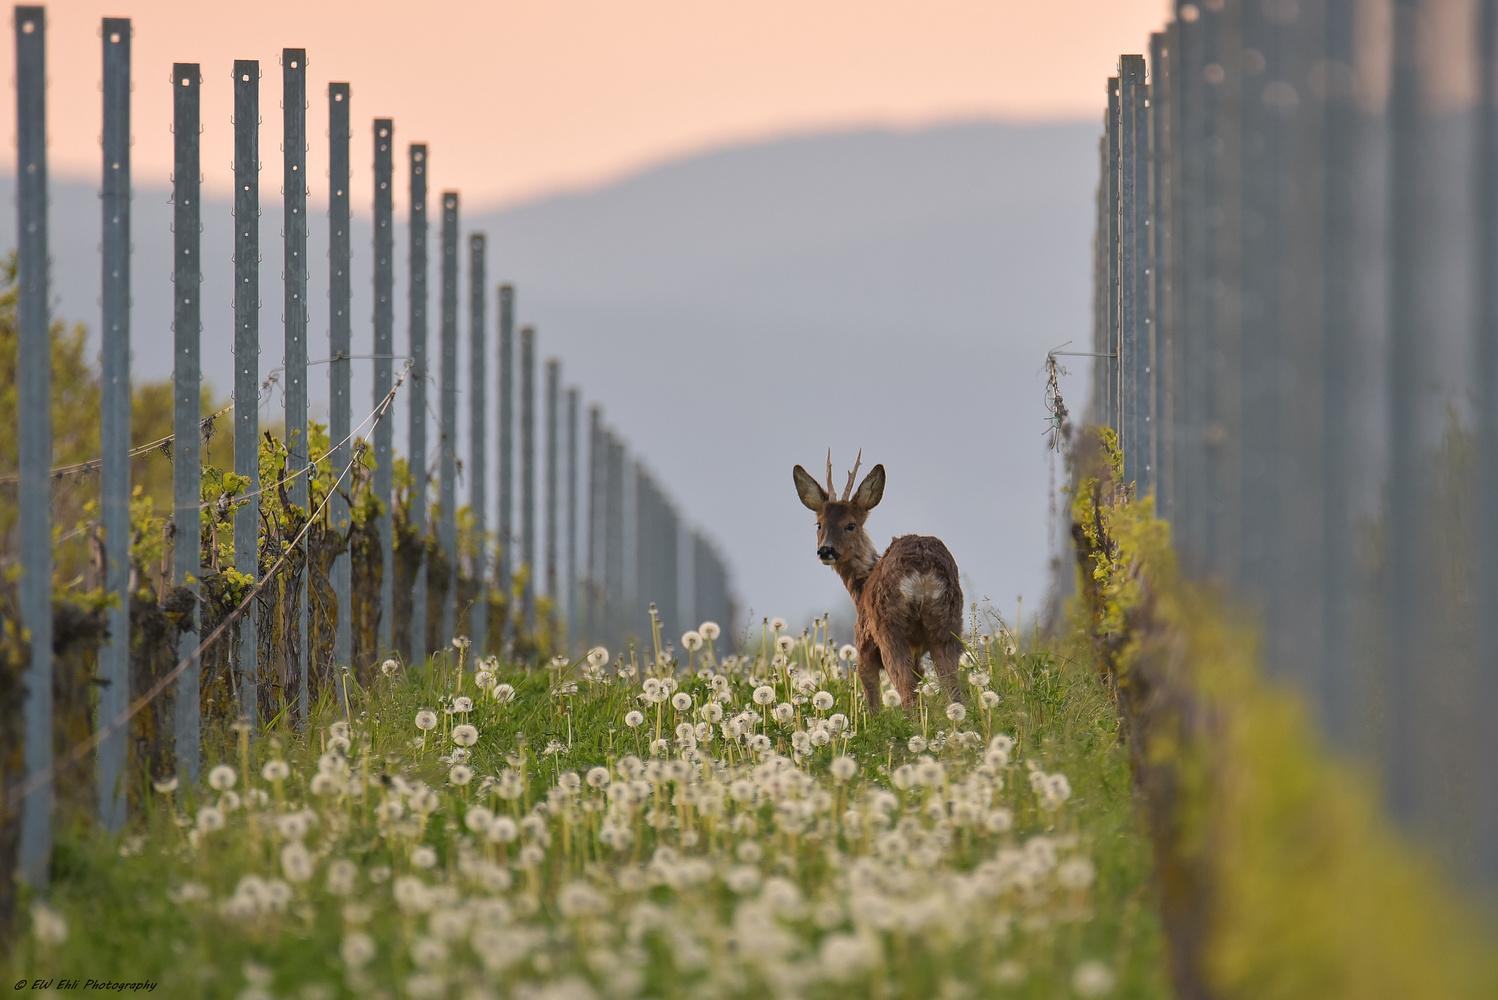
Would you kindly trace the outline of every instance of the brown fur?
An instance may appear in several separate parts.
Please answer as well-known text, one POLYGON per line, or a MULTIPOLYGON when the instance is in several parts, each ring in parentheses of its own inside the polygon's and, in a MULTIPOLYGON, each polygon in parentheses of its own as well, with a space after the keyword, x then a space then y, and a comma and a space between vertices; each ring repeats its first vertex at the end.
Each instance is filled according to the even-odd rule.
POLYGON ((829 465, 828 488, 824 489, 799 465, 792 471, 802 503, 818 514, 818 555, 835 569, 850 593, 856 608, 855 644, 859 654, 859 675, 871 711, 880 711, 879 670, 886 670, 907 711, 915 705, 915 682, 921 674, 921 655, 930 652, 947 700, 961 700, 957 676, 961 645, 963 600, 957 566, 947 547, 936 537, 911 535, 895 538, 881 555, 864 527, 869 512, 882 498, 885 476, 883 465, 875 466, 850 498, 851 483, 841 499, 834 496, 829 465))

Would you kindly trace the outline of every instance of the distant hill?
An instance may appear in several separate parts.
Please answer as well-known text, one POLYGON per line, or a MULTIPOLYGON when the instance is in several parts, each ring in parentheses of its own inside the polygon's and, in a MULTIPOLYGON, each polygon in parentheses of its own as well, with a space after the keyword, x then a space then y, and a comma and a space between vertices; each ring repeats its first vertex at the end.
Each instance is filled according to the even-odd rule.
MULTIPOLYGON (((722 542, 743 604, 760 615, 850 611, 834 574, 814 561, 812 517, 795 501, 789 470, 797 461, 819 471, 831 445, 840 483, 860 446, 865 468, 882 461, 889 470, 889 491, 870 523, 877 541, 908 531, 944 537, 962 566, 969 601, 989 597, 1011 617, 1017 593, 1038 610, 1045 585, 1047 509, 1041 367, 1046 350, 1066 340, 1086 343, 1090 328, 1090 258, 1097 127, 1090 124, 1006 124, 981 122, 913 130, 818 134, 736 147, 670 162, 597 189, 548 197, 463 219, 465 228, 489 233, 491 281, 514 280, 521 321, 537 324, 543 355, 562 358, 564 374, 635 446, 687 515, 722 542)), ((170 191, 141 187, 134 202, 134 354, 140 375, 168 374, 171 355, 170 191)), ((54 315, 97 327, 99 214, 96 185, 53 181, 54 315)), ((204 368, 208 380, 224 394, 231 382, 231 215, 228 203, 204 203, 204 368)), ((280 364, 280 206, 267 199, 262 218, 262 375, 280 364)), ((370 230, 366 217, 355 220, 355 351, 370 350, 370 230)), ((326 334, 326 226, 314 216, 311 241, 313 357, 326 334)), ((14 181, 0 177, 0 247, 14 244, 14 181)), ((405 348, 404 233, 397 231, 397 346, 405 348)), ((369 400, 368 364, 356 364, 355 400, 369 400)), ((437 335, 437 278, 433 253, 431 329, 437 335)), ((326 382, 320 367, 312 376, 314 397, 326 382)), ((1080 398, 1079 365, 1071 389, 1080 398)))

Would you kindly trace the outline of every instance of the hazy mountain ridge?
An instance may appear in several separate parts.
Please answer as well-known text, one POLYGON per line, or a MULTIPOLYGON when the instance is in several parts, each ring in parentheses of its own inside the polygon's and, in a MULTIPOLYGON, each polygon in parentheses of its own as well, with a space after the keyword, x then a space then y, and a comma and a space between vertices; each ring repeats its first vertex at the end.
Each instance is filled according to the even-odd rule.
MULTIPOLYGON (((1068 339, 1084 343, 1090 332, 1090 254, 1097 127, 1089 124, 970 124, 927 129, 805 136, 718 151, 662 165, 605 186, 464 217, 463 261, 469 229, 489 233, 489 281, 516 281, 519 316, 537 325, 542 356, 560 356, 565 376, 634 444, 685 513, 721 541, 745 604, 764 614, 801 614, 842 606, 841 586, 813 557, 810 516, 795 500, 788 472, 794 462, 817 466, 831 444, 840 479, 857 449, 890 467, 890 491, 869 525, 877 540, 909 531, 943 536, 974 586, 1009 610, 1019 590, 1038 602, 1043 585, 1046 503, 1040 368, 1045 350, 1068 339)), ((166 188, 138 187, 134 204, 134 352, 139 375, 165 376, 171 357, 171 209, 166 188)), ((55 315, 97 327, 99 210, 96 184, 53 181, 51 215, 55 315)), ((204 375, 222 394, 230 384, 232 216, 227 201, 204 201, 204 375)), ((280 204, 265 193, 261 219, 262 377, 281 359, 280 204)), ((309 242, 312 357, 323 357, 327 325, 326 222, 315 215, 309 242)), ((371 229, 366 215, 354 219, 354 350, 369 351, 371 229)), ((396 345, 406 348, 405 233, 397 224, 396 345)), ((14 243, 14 180, 0 177, 0 245, 14 243)), ((429 331, 434 354, 438 332, 438 256, 433 245, 429 331)), ((466 392, 467 274, 461 306, 460 392, 466 392)), ((355 405, 370 398, 368 364, 355 363, 355 405)), ((397 220, 404 221, 404 172, 397 171, 397 220)), ((325 366, 312 372, 314 399, 324 397, 325 366)), ((397 446, 406 437, 404 410, 397 415, 397 446)))

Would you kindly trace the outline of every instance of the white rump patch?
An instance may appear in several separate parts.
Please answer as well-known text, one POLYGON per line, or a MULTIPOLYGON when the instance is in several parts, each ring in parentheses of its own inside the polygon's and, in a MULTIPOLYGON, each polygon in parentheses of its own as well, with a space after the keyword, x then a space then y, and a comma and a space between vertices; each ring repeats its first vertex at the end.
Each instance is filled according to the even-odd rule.
POLYGON ((913 573, 903 578, 900 583, 900 591, 907 601, 917 604, 942 599, 945 594, 945 585, 935 573, 913 573))

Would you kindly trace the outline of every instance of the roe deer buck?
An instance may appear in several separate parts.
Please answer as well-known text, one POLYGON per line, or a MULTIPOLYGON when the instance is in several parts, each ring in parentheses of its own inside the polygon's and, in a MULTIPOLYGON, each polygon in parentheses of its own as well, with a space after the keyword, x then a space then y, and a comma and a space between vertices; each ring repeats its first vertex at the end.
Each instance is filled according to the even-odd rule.
POLYGON ((871 712, 880 711, 879 669, 887 671, 905 710, 914 706, 916 678, 922 675, 921 656, 929 650, 948 701, 961 699, 957 677, 961 645, 963 600, 957 565, 943 542, 931 536, 907 535, 893 539, 882 556, 863 526, 870 512, 881 500, 885 485, 885 467, 876 464, 854 491, 853 485, 861 458, 861 451, 841 497, 836 498, 829 451, 825 490, 798 463, 792 473, 801 502, 817 514, 818 557, 837 571, 853 599, 857 614, 855 637, 859 660, 858 672, 871 712))

